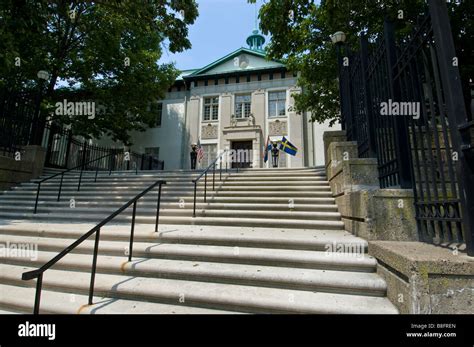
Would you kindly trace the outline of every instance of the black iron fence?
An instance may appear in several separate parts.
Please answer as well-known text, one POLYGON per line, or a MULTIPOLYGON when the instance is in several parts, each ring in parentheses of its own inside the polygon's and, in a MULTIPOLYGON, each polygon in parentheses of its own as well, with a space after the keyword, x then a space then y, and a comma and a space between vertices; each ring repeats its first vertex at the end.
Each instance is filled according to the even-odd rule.
POLYGON ((85 167, 85 170, 148 170, 164 170, 164 162, 151 155, 109 147, 95 145, 74 137, 71 130, 55 123, 50 123, 41 117, 38 100, 39 96, 31 93, 13 91, 3 87, 0 91, 0 155, 13 157, 17 153, 22 153, 24 146, 37 144, 47 149, 46 153, 45 166, 55 168, 67 169, 78 166, 85 162, 93 162, 93 165, 85 167), (107 159, 93 161, 106 155, 107 159), (107 156, 114 152, 115 155, 107 156))
POLYGON ((441 0, 429 0, 427 15, 421 19, 412 34, 396 42, 393 23, 386 21, 384 31, 376 43, 369 44, 366 37, 361 36, 360 49, 357 53, 346 52, 351 64, 341 67, 341 109, 343 125, 347 132, 348 140, 357 141, 360 157, 377 157, 380 183, 381 188, 399 187, 414 189, 416 216, 420 238, 424 241, 440 244, 461 246, 466 243, 469 256, 474 254, 474 164, 472 131, 474 123, 468 119, 462 90, 446 3, 441 0))
POLYGON ((133 151, 128 151, 121 148, 120 149, 92 144, 85 140, 80 140, 74 137, 70 129, 65 129, 53 123, 46 125, 44 133, 42 145, 47 149, 45 164, 48 167, 66 169, 80 165, 81 163, 92 162, 92 164, 86 166, 84 170, 110 170, 114 171, 121 170, 164 170, 164 162, 151 155, 138 153, 133 151), (96 159, 107 156, 108 157, 101 160, 96 159))
POLYGON ((0 155, 7 156, 14 156, 16 152, 21 152, 22 148, 30 143, 30 139, 32 138, 34 129, 34 122, 36 111, 36 104, 34 99, 30 94, 10 91, 5 88, 0 88, 0 155))

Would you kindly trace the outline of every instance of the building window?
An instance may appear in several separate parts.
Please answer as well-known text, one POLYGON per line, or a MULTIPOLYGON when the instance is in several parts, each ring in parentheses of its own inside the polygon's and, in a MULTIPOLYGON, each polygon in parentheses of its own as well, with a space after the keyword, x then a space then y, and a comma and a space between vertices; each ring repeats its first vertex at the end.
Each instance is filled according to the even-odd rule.
POLYGON ((151 156, 156 158, 157 160, 159 157, 159 147, 146 147, 145 150, 145 154, 147 155, 151 155, 151 156))
POLYGON ((219 97, 211 97, 207 98, 204 98, 204 121, 214 121, 218 120, 218 119, 219 97))
POLYGON ((286 114, 286 91, 279 91, 277 92, 269 92, 269 99, 268 103, 269 117, 274 117, 285 116, 286 114))
POLYGON ((161 127, 162 123, 162 119, 163 105, 162 103, 158 103, 157 106, 157 112, 156 123, 156 127, 161 127))
POLYGON ((235 117, 239 119, 242 118, 247 118, 250 116, 251 110, 251 96, 250 94, 248 95, 236 95, 235 98, 235 117))
POLYGON ((217 156, 217 144, 203 144, 202 147, 204 155, 201 163, 201 167, 203 168, 207 168, 217 156))

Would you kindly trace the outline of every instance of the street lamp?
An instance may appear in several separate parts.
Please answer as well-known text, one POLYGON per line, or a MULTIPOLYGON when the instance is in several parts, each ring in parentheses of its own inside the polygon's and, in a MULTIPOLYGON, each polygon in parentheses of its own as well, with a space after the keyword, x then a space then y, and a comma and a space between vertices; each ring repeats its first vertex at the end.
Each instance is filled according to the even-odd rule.
POLYGON ((44 70, 40 70, 39 72, 38 70, 37 76, 40 80, 44 80, 45 81, 49 80, 49 74, 48 72, 44 70))
POLYGON ((346 39, 346 35, 344 32, 340 31, 339 31, 330 36, 330 37, 333 43, 337 45, 338 44, 342 44, 344 43, 346 39))
POLYGON ((341 72, 342 68, 341 69, 342 63, 341 50, 346 40, 346 35, 343 31, 339 31, 330 36, 330 37, 333 44, 336 45, 337 59, 338 64, 339 84, 340 100, 341 122, 342 130, 345 130, 345 123, 343 119, 343 97, 342 70, 341 72))
POLYGON ((39 81, 38 86, 38 91, 37 100, 34 118, 33 120, 32 135, 30 139, 30 144, 35 145, 41 145, 44 129, 45 123, 44 119, 40 121, 40 108, 43 95, 42 96, 42 91, 44 83, 49 80, 49 73, 44 70, 39 70, 37 76, 39 81))

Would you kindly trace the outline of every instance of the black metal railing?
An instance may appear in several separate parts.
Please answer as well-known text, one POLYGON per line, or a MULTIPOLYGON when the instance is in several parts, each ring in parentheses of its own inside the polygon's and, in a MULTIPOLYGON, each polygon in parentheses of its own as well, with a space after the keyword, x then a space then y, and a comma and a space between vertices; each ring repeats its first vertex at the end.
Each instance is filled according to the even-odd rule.
MULTIPOLYGON (((37 209, 40 193, 41 188, 41 184, 60 175, 61 176, 60 183, 58 188, 58 192, 57 201, 60 201, 64 176, 67 173, 73 170, 80 169, 80 173, 78 181, 77 191, 80 191, 82 180, 83 173, 85 166, 92 163, 109 157, 113 155, 113 152, 99 158, 94 159, 86 163, 84 162, 78 166, 68 169, 56 174, 54 174, 37 182, 38 187, 37 188, 37 192, 35 201, 34 212, 32 213, 37 214, 37 209)), ((98 165, 95 171, 95 177, 94 181, 96 183, 99 169, 98 165)), ((109 175, 112 173, 110 168, 109 175)))
POLYGON ((451 60, 456 56, 446 2, 442 0, 429 0, 426 15, 420 18, 412 33, 397 41, 393 23, 386 20, 384 30, 371 50, 365 35, 361 36, 359 52, 350 55, 351 65, 340 66, 341 92, 341 113, 348 140, 357 142, 360 157, 377 157, 380 188, 396 187, 414 190, 416 217, 420 239, 427 242, 459 246, 465 243, 469 255, 474 256, 474 177, 472 124, 468 120, 459 69, 451 60), (385 112, 393 110, 392 105, 399 111, 385 112))
POLYGON ((89 291, 88 305, 93 305, 93 300, 95 279, 100 236, 100 229, 133 204, 131 227, 129 246, 128 261, 131 261, 133 253, 133 246, 135 226, 137 201, 142 197, 159 185, 158 191, 156 217, 155 222, 155 232, 158 232, 160 207, 162 185, 167 183, 163 180, 158 180, 133 198, 82 236, 45 264, 38 269, 26 272, 22 274, 22 280, 29 280, 37 278, 35 300, 33 314, 39 314, 43 276, 44 272, 48 270, 65 256, 71 252, 84 241, 95 234, 95 239, 89 291))
POLYGON ((196 209, 197 189, 197 185, 200 179, 204 176, 204 202, 207 202, 207 178, 208 172, 212 169, 212 190, 215 191, 215 182, 216 170, 217 162, 220 161, 219 168, 219 181, 222 181, 222 171, 228 172, 228 162, 226 159, 225 168, 223 170, 222 164, 222 159, 223 155, 229 151, 225 150, 215 159, 211 163, 207 168, 203 170, 197 178, 192 180, 194 187, 193 213, 193 217, 196 217, 196 209))

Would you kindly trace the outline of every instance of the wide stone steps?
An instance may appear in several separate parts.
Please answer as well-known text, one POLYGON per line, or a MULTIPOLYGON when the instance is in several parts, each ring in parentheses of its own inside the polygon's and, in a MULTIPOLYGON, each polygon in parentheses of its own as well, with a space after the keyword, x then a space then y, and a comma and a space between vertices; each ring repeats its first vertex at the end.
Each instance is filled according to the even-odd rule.
MULTIPOLYGON (((267 192, 288 191, 313 191, 317 192, 324 191, 330 191, 330 187, 326 185, 315 185, 293 186, 244 186, 236 185, 232 186, 228 185, 222 185, 216 183, 216 188, 220 191, 240 192, 241 191, 258 192, 263 191, 267 192)), ((80 192, 87 192, 102 193, 106 188, 108 192, 122 192, 124 191, 137 194, 148 187, 144 185, 142 186, 108 186, 104 188, 103 186, 80 186, 80 192)), ((162 193, 169 191, 186 192, 193 191, 194 187, 193 185, 181 185, 171 186, 166 185, 162 186, 162 193)), ((25 193, 36 194, 36 188, 26 187, 19 186, 10 191, 21 194, 25 193)), ((41 186, 41 192, 52 192, 57 194, 58 190, 58 186, 41 186)), ((77 186, 68 185, 70 186, 63 186, 61 190, 63 192, 77 192, 77 186)), ((204 191, 204 184, 197 187, 197 191, 204 191)), ((207 188, 212 194, 212 183, 211 182, 207 188)))
MULTIPOLYGON (((190 307, 175 305, 171 305, 140 301, 105 298, 94 296, 93 300, 94 306, 85 305, 88 301, 88 296, 69 293, 46 290, 42 290, 41 314, 146 314, 235 314, 237 312, 190 307)), ((0 314, 13 314, 17 313, 28 314, 32 314, 32 308, 31 303, 34 302, 35 294, 35 288, 31 287, 24 287, 13 285, 0 284, 0 314)))
MULTIPOLYGON (((361 272, 375 272, 376 260, 365 254, 365 244, 350 245, 347 249, 359 251, 352 253, 341 253, 325 251, 307 251, 301 250, 297 252, 287 249, 276 249, 247 247, 189 244, 159 243, 152 246, 147 242, 134 242, 133 255, 137 257, 156 259, 166 259, 221 263, 261 265, 277 267, 283 267, 361 272)), ((66 238, 21 236, 0 234, 0 242, 9 243, 35 244, 40 251, 58 253, 71 244, 71 240, 66 238)), ((129 242, 125 240, 116 240, 112 241, 100 241, 99 254, 104 255, 123 257, 129 246, 129 242)), ((86 240, 71 253, 76 254, 93 254, 94 240, 86 240)), ((13 259, 5 261, 12 264, 23 261, 13 259)))
MULTIPOLYGON (((339 212, 297 211, 264 211, 248 209, 249 210, 238 210, 220 209, 214 210, 200 209, 196 209, 196 216, 205 217, 230 217, 257 218, 298 219, 338 220, 342 217, 339 212)), ((69 214, 73 213, 78 214, 110 215, 118 209, 113 207, 105 208, 101 207, 92 209, 89 207, 77 207, 73 208, 67 207, 60 207, 56 206, 52 208, 46 208, 42 206, 39 213, 56 214, 61 213, 65 213, 69 214)), ((186 209, 166 208, 160 209, 160 216, 189 216, 192 212, 191 208, 186 209)), ((140 208, 138 216, 156 216, 156 204, 153 206, 140 208)), ((4 206, 0 215, 5 211, 18 212, 18 211, 29 212, 33 212, 33 206, 19 208, 16 206, 4 206)))
MULTIPOLYGON (((236 264, 180 260, 141 258, 128 262, 122 251, 122 256, 98 256, 97 263, 97 272, 103 274, 125 275, 138 277, 175 279, 202 282, 222 283, 290 289, 341 293, 374 296, 385 296, 386 286, 384 281, 374 273, 366 273, 346 271, 342 277, 340 271, 313 269, 301 269, 248 264, 236 264)), ((84 272, 90 271, 91 263, 91 254, 70 254, 54 267, 54 269, 84 272)), ((54 257, 58 252, 38 252, 37 258, 33 260, 22 258, 9 258, 3 263, 11 265, 39 267, 54 257)), ((6 266, 2 268, 0 264, 0 269, 5 270, 6 266)))
MULTIPOLYGON (((114 172, 109 176, 107 172, 100 172, 95 183, 94 172, 83 173, 81 191, 77 191, 79 173, 75 171, 64 176, 60 202, 57 198, 60 176, 41 184, 37 215, 33 213, 38 179, 24 183, 0 195, 0 243, 38 246, 36 257, 16 257, 0 258, 0 312, 30 313, 33 305, 35 281, 21 281, 21 273, 40 267, 105 218, 159 179, 168 181, 162 188, 159 232, 154 232, 158 187, 138 200, 132 261, 128 262, 132 207, 101 228, 94 305, 86 306, 95 236, 85 241, 44 274, 41 313, 235 313, 335 313, 368 314, 398 313, 386 296, 386 284, 376 272, 376 260, 367 254, 367 242, 346 232, 323 168, 269 170, 261 169, 230 170, 222 173, 222 181, 217 170, 214 190, 212 187, 212 172, 207 175, 207 198, 204 202, 204 179, 197 182, 196 217, 193 217, 194 180, 200 171, 174 171, 114 172), (71 207, 71 198, 76 204, 71 207)), ((60 171, 47 169, 42 178, 60 171)))
MULTIPOLYGON (((261 181, 257 180, 249 181, 220 180, 216 179, 215 184, 220 185, 225 183, 225 187, 240 187, 244 186, 255 187, 263 186, 268 187, 278 187, 282 185, 282 183, 274 180, 268 181, 261 181)), ((108 187, 140 187, 145 188, 156 182, 156 178, 145 183, 143 180, 116 182, 118 181, 110 181, 105 185, 108 187)), ((326 186, 330 183, 325 180, 306 180, 302 181, 292 181, 284 182, 284 186, 298 187, 305 186, 315 187, 326 186)), ((167 180, 166 187, 174 186, 179 187, 193 188, 194 184, 190 180, 174 181, 167 180)), ((104 182, 85 181, 83 180, 80 188, 104 188, 104 182)), ((36 183, 28 182, 12 188, 13 190, 22 189, 30 189, 37 190, 38 184, 36 183)), ((62 188, 71 188, 77 190, 78 184, 78 180, 63 180, 62 188)), ((60 182, 51 180, 41 184, 41 190, 51 188, 57 189, 60 182)), ((197 186, 202 189, 204 186, 205 182, 200 180, 197 186)), ((207 181, 208 187, 212 185, 212 179, 207 181)))
MULTIPOLYGON (((231 217, 216 217, 200 216, 192 217, 190 213, 189 216, 174 216, 160 215, 160 224, 187 225, 229 225, 245 227, 275 227, 277 224, 279 227, 290 228, 323 229, 343 229, 344 225, 343 221, 331 220, 320 220, 280 219, 258 218, 256 216, 242 217, 235 216, 231 217)), ((15 212, 5 212, 1 211, 0 217, 7 219, 49 221, 58 221, 93 222, 97 224, 108 216, 108 213, 94 215, 87 211, 87 213, 36 213, 38 214, 15 212)), ((137 223, 148 224, 155 224, 156 216, 144 216, 137 213, 136 220, 137 223)), ((122 214, 114 218, 114 222, 121 222, 130 223, 132 219, 131 215, 122 214)))
MULTIPOLYGON (((154 232, 154 225, 144 224, 137 224, 134 237, 135 242, 162 243, 201 245, 230 246, 261 248, 322 251, 326 252, 331 245, 337 245, 349 250, 354 249, 367 249, 367 241, 358 238, 343 230, 332 230, 322 229, 314 230, 308 229, 288 230, 284 228, 242 228, 226 226, 215 227, 202 225, 198 226, 184 225, 177 227, 173 225, 161 225, 158 233, 154 232)), ((74 241, 96 225, 95 224, 77 223, 50 223, 38 221, 31 222, 25 221, 13 222, 0 224, 0 234, 34 237, 65 238, 74 241)), ((108 241, 124 241, 129 242, 130 234, 130 225, 111 223, 101 228, 101 240, 108 241)))
MULTIPOLYGON (((148 277, 139 277, 135 275, 97 273, 95 283, 95 295, 105 297, 176 305, 181 302, 187 306, 253 313, 348 313, 359 314, 382 313, 393 314, 398 312, 386 298, 376 296, 345 294, 326 292, 318 292, 294 289, 285 289, 256 286, 198 281, 148 277)), ((43 276, 43 288, 49 290, 84 295, 88 293, 90 277, 89 272, 54 270, 49 270, 43 276)), ((0 283, 9 285, 34 287, 34 281, 21 281, 21 275, 24 271, 33 270, 33 267, 0 264, 0 283)), ((383 282, 375 280, 368 285, 373 289, 383 286, 383 282)), ((133 263, 137 264, 140 260, 133 263)))
MULTIPOLYGON (((213 196, 208 196, 208 202, 227 203, 252 203, 252 202, 264 204, 271 203, 279 203, 286 204, 290 203, 289 198, 295 205, 300 204, 335 204, 335 199, 332 197, 313 197, 309 198, 305 197, 247 197, 243 196, 235 197, 213 196)), ((108 202, 113 201, 127 203, 130 199, 123 196, 117 196, 113 197, 107 196, 95 196, 93 200, 87 199, 87 195, 84 199, 75 198, 76 201, 89 202, 108 202)), ((28 195, 22 196, 17 196, 13 194, 4 194, 0 196, 0 202, 5 201, 7 204, 15 201, 28 201, 33 204, 35 204, 28 195)), ((163 196, 161 202, 175 202, 183 199, 185 202, 194 200, 192 195, 187 196, 181 196, 176 199, 176 197, 170 196, 163 196)), ((46 201, 57 201, 57 194, 43 196, 39 201, 40 204, 46 201)), ((142 197, 139 201, 156 201, 157 197, 151 193, 142 197)), ((202 194, 201 196, 197 196, 197 202, 201 202, 205 200, 202 194)))
MULTIPOLYGON (((291 209, 287 200, 282 203, 218 203, 212 202, 204 203, 202 199, 198 199, 196 205, 196 209, 210 209, 212 205, 212 210, 252 210, 267 209, 271 211, 295 211, 338 212, 337 205, 323 204, 293 203, 291 209)), ((115 200, 113 201, 76 201, 76 207, 86 207, 92 209, 99 207, 113 207, 117 209, 123 205, 126 201, 121 201, 115 200)), ((178 202, 175 198, 170 202, 165 202, 161 201, 161 208, 165 209, 193 209, 192 199, 188 198, 178 202)), ((34 208, 30 199, 18 200, 9 201, 9 205, 1 206, 5 211, 15 209, 21 206, 22 209, 27 208, 34 208)), ((42 201, 38 203, 40 211, 47 211, 47 209, 53 209, 65 206, 62 201, 58 202, 53 199, 46 201, 42 201)), ((151 201, 151 198, 147 201, 140 199, 136 207, 152 208, 156 208, 156 201, 151 201)))

